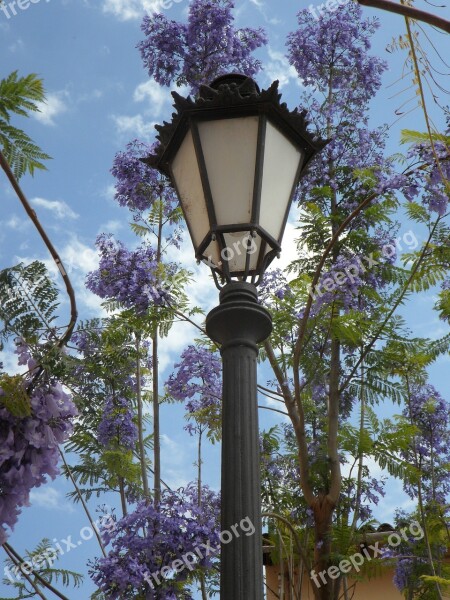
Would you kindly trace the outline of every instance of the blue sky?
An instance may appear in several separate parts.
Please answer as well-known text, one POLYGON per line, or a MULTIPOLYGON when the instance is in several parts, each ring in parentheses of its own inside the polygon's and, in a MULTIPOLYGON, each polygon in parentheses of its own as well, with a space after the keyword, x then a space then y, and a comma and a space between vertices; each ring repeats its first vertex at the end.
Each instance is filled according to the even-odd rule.
MULTIPOLYGON (((153 0, 35 0, 26 7, 0 12, 0 78, 17 69, 23 75, 33 72, 43 78, 48 94, 41 113, 29 119, 16 120, 14 124, 23 128, 53 158, 47 171, 22 179, 21 184, 60 253, 76 288, 79 313, 83 319, 101 314, 100 300, 86 291, 83 284, 86 273, 97 267, 94 239, 100 232, 111 232, 130 244, 137 244, 128 226, 129 215, 113 201, 113 178, 109 173, 115 153, 133 138, 153 140, 154 125, 170 115, 170 92, 148 79, 135 46, 142 38, 140 23, 145 10, 151 11, 161 5, 153 0)), ((299 88, 295 74, 284 58, 285 33, 295 29, 295 12, 309 4, 291 1, 236 0, 237 25, 266 27, 271 45, 260 53, 265 69, 257 78, 262 87, 279 77, 284 98, 292 108, 297 104, 299 88)), ((79 507, 72 505, 64 498, 70 484, 60 479, 32 492, 32 507, 24 509, 11 541, 18 551, 34 547, 42 537, 59 540, 71 535, 76 541, 87 521, 79 507)), ((56 278, 56 272, 38 236, 0 173, 1 210, 0 215, 0 269, 21 261, 44 260, 56 278)), ((195 478, 195 441, 184 432, 182 411, 164 406, 162 413, 163 478, 174 488, 195 478)), ((396 122, 395 109, 402 103, 401 96, 392 97, 403 88, 397 84, 389 88, 401 75, 402 55, 385 53, 385 47, 403 28, 402 18, 377 12, 383 25, 374 39, 374 51, 390 63, 382 91, 372 107, 372 125, 396 122)), ((198 267, 193 260, 190 242, 186 238, 182 254, 177 257, 196 274, 189 291, 192 301, 209 310, 217 301, 217 294, 205 266, 198 267)), ((430 310, 434 301, 431 293, 417 299, 406 314, 416 334, 435 337, 448 331, 430 310)), ((197 334, 192 328, 184 324, 174 328, 173 333, 162 344, 161 364, 164 380, 182 350, 197 334)), ((60 566, 86 573, 85 561, 99 553, 94 540, 84 542, 59 561, 60 566)), ((388 152, 397 152, 400 128, 424 129, 423 115, 417 109, 392 126, 388 152)), ((388 496, 378 510, 377 517, 384 522, 392 517, 394 507, 408 502, 398 482, 390 482, 388 496)), ((219 447, 208 447, 206 457, 206 478, 214 488, 219 486, 219 447)), ((432 381, 445 395, 446 385, 444 372, 450 366, 447 358, 432 367, 432 381)), ((167 17, 175 19, 185 18, 189 0, 165 3, 167 17)), ((288 263, 294 252, 294 228, 291 222, 288 227, 280 266, 288 263)), ((84 600, 92 589, 88 577, 85 586, 69 597, 84 600)), ((9 372, 18 370, 13 356, 6 353, 2 358, 9 372)), ((273 423, 273 414, 261 410, 261 420, 264 427, 273 423)), ((435 35, 444 57, 450 48, 441 35, 435 35)), ((61 315, 66 315, 67 303, 62 294, 61 315)), ((391 406, 379 409, 386 414, 392 414, 391 406)), ((0 594, 10 591, 0 584, 0 594)))

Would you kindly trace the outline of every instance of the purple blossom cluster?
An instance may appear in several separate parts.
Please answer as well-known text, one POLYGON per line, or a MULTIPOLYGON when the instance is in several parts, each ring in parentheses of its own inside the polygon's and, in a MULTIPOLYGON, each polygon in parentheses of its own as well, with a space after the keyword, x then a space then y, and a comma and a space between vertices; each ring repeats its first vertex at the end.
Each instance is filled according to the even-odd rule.
MULTIPOLYGON (((260 436, 261 465, 271 479, 272 485, 276 485, 280 487, 289 486, 300 488, 300 475, 298 457, 294 454, 282 454, 278 452, 272 452, 264 436, 260 436)), ((283 432, 285 436, 293 434, 292 427, 287 424, 283 424, 283 432)))
MULTIPOLYGON (((29 496, 31 489, 46 483, 48 475, 53 480, 59 472, 57 467, 59 456, 58 446, 67 440, 72 431, 72 423, 77 411, 70 396, 64 391, 60 383, 52 379, 40 382, 32 390, 29 396, 31 413, 27 416, 14 416, 6 407, 2 400, 5 396, 5 392, 0 386, 0 546, 6 541, 8 533, 5 527, 13 529, 23 506, 29 506, 29 496)), ((23 395, 27 394, 27 389, 30 384, 33 370, 36 365, 23 340, 18 340, 16 352, 19 356, 19 363, 28 365, 32 372, 23 379, 23 395)))
POLYGON ((292 425, 285 423, 260 434, 261 477, 262 483, 262 500, 264 508, 269 511, 279 509, 281 504, 285 513, 290 513, 291 519, 300 521, 305 519, 305 501, 299 497, 298 492, 300 488, 300 472, 298 458, 298 454, 295 450, 296 444, 295 436, 292 425))
MULTIPOLYGON (((439 216, 444 216, 447 211, 449 196, 450 168, 450 153, 449 146, 443 141, 434 141, 434 147, 439 163, 437 161, 430 142, 425 142, 413 145, 407 155, 408 158, 423 165, 427 165, 427 168, 415 169, 403 187, 403 191, 408 200, 412 200, 422 192, 421 199, 423 204, 428 207, 429 211, 438 213, 439 216)), ((448 128, 445 135, 450 136, 450 128, 448 128)))
MULTIPOLYGON (((423 541, 423 536, 419 537, 412 535, 410 529, 410 535, 406 539, 402 537, 401 543, 395 547, 387 548, 383 549, 383 559, 394 559, 395 563, 395 570, 393 578, 393 582, 399 591, 404 593, 408 590, 408 597, 420 597, 420 594, 423 589, 423 582, 420 575, 431 575, 428 560, 426 557, 427 553, 426 547, 423 541)), ((417 523, 417 515, 413 514, 409 514, 402 510, 397 510, 395 519, 396 529, 401 529, 405 530, 405 524, 417 523)), ((447 548, 444 546, 441 552, 442 557, 446 552, 447 548)), ((435 544, 433 544, 433 550, 435 554, 437 549, 435 544)))
POLYGON ((134 416, 130 401, 123 397, 109 396, 106 400, 101 420, 98 427, 98 440, 104 447, 119 446, 126 449, 133 449, 137 441, 138 435, 137 427, 133 419, 134 416))
POLYGON ((222 371, 221 360, 216 354, 205 348, 190 345, 183 352, 181 356, 181 362, 175 365, 176 372, 171 374, 166 384, 168 392, 175 400, 186 402, 186 407, 190 415, 203 409, 220 406, 222 391, 221 375, 222 371))
MULTIPOLYGON (((187 552, 193 552, 203 544, 209 543, 213 548, 219 544, 219 522, 220 504, 219 497, 206 486, 202 488, 200 500, 198 494, 197 484, 192 483, 176 491, 163 490, 160 506, 155 507, 153 503, 140 502, 133 512, 119 520, 113 530, 108 529, 103 534, 104 543, 113 546, 106 558, 97 559, 91 568, 91 577, 102 592, 111 600, 130 600, 136 598, 139 592, 149 594, 155 600, 166 600, 179 598, 192 599, 185 587, 187 577, 186 570, 163 579, 160 585, 152 592, 149 585, 146 581, 152 573, 159 573, 162 568, 169 566, 187 552)), ((208 569, 214 562, 214 555, 199 558, 197 568, 201 570, 208 569)))
MULTIPOLYGON (((444 399, 432 385, 412 385, 408 406, 403 409, 403 414, 410 419, 418 427, 418 432, 411 444, 410 448, 404 454, 404 458, 413 464, 419 461, 422 474, 421 478, 424 491, 424 498, 430 502, 438 502, 442 504, 446 504, 450 488, 450 474, 448 467, 450 460, 450 435, 449 431, 450 415, 450 403, 444 399)), ((404 487, 409 496, 413 499, 417 497, 416 486, 405 482, 404 487)))
POLYGON ((395 585, 399 591, 403 592, 408 586, 413 570, 415 559, 407 557, 405 558, 401 558, 397 561, 396 568, 393 579, 395 585))
POLYGON ((337 258, 329 270, 321 275, 320 281, 316 287, 312 292, 314 300, 314 304, 312 308, 312 314, 317 313, 323 306, 327 306, 336 303, 346 312, 350 310, 359 310, 367 303, 363 297, 363 289, 366 285, 376 290, 382 284, 375 270, 367 268, 367 265, 363 265, 362 259, 356 256, 346 256, 342 253, 337 258))
POLYGON ((356 118, 360 117, 367 103, 375 94, 381 86, 381 75, 387 66, 384 61, 368 55, 367 51, 370 47, 370 39, 379 27, 379 22, 376 18, 362 20, 362 8, 356 3, 347 3, 337 11, 323 13, 318 23, 309 9, 303 9, 297 14, 299 29, 288 35, 288 55, 290 63, 294 66, 305 85, 310 86, 327 96, 330 74, 332 72, 332 87, 337 94, 333 101, 333 107, 328 106, 326 110, 339 111, 342 115, 349 114, 352 106, 360 106, 356 118))
POLYGON ((378 506, 380 499, 385 496, 385 488, 386 478, 382 477, 379 479, 365 476, 362 481, 361 489, 359 499, 357 493, 357 481, 353 478, 344 478, 342 487, 340 505, 341 509, 345 508, 346 511, 352 511, 356 510, 359 501, 358 513, 359 517, 359 522, 365 523, 373 518, 373 507, 378 506))
POLYGON ((261 303, 270 305, 274 297, 280 300, 292 293, 292 291, 288 283, 285 275, 281 269, 274 269, 265 273, 263 278, 258 287, 258 293, 261 303))
POLYGON ((397 258, 397 251, 396 238, 397 238, 400 225, 398 222, 392 222, 389 228, 376 227, 373 235, 372 240, 375 245, 382 254, 382 261, 389 264, 394 264, 397 258))
POLYGON ((127 308, 135 308, 137 312, 141 314, 146 312, 152 304, 163 305, 170 297, 167 291, 160 286, 158 275, 158 264, 156 258, 156 252, 149 246, 141 246, 134 251, 128 250, 122 242, 114 240, 112 235, 101 234, 95 242, 100 254, 99 269, 88 274, 86 280, 86 285, 88 289, 102 298, 117 301, 127 308))
POLYGON ((22 366, 26 365, 30 372, 38 366, 37 362, 31 355, 29 347, 23 338, 18 337, 15 341, 15 352, 18 357, 18 364, 22 366))
POLYGON ((145 68, 150 76, 161 85, 169 86, 174 82, 179 86, 188 84, 195 93, 201 84, 206 84, 222 74, 235 70, 253 77, 261 68, 260 61, 252 57, 252 53, 267 42, 266 36, 262 29, 246 28, 236 29, 233 25, 234 18, 232 12, 234 5, 230 0, 194 0, 190 3, 187 23, 180 23, 168 19, 162 14, 155 13, 151 16, 144 17, 141 28, 146 38, 138 45, 145 68))
POLYGON ((143 212, 151 208, 155 201, 163 199, 164 215, 168 216, 178 202, 175 191, 161 175, 158 171, 140 160, 149 156, 154 150, 154 146, 136 139, 127 144, 125 151, 116 154, 111 172, 116 179, 115 190, 116 188, 115 198, 120 205, 128 208, 132 211, 143 212))
MULTIPOLYGON (((332 194, 336 194, 338 206, 346 216, 370 193, 385 195, 400 189, 405 183, 405 177, 395 172, 392 161, 386 160, 383 153, 387 135, 386 126, 371 131, 368 126, 368 111, 369 103, 381 86, 381 77, 386 68, 386 63, 375 56, 370 55, 371 38, 379 27, 378 19, 363 19, 361 7, 356 3, 348 2, 337 11, 323 13, 318 21, 307 8, 298 13, 299 28, 288 36, 288 58, 307 87, 302 96, 302 105, 308 109, 308 118, 318 134, 331 141, 315 159, 300 184, 297 195, 300 202, 310 198, 313 190, 328 187, 330 192, 324 200, 328 202, 332 194)), ((353 221, 353 227, 361 226, 363 215, 353 221)), ((314 203, 320 202, 319 197, 313 195, 314 203)))

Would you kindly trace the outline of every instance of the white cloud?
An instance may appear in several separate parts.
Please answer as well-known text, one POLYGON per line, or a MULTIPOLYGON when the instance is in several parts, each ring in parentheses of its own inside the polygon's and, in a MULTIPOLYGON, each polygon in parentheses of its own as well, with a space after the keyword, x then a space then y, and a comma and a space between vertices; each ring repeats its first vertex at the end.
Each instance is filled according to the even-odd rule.
POLYGON ((302 84, 295 69, 292 65, 289 64, 288 60, 284 54, 269 47, 268 52, 270 60, 265 67, 264 72, 270 81, 279 80, 280 84, 280 88, 288 84, 292 80, 300 85, 302 84))
MULTIPOLYGON (((171 245, 167 250, 167 259, 178 264, 192 273, 192 280, 186 287, 185 291, 191 307, 198 306, 203 308, 207 314, 219 302, 219 293, 214 284, 209 267, 202 263, 197 265, 191 240, 189 235, 185 230, 183 237, 180 250, 171 245)), ((194 338, 199 337, 200 331, 192 324, 186 321, 181 321, 174 324, 167 337, 161 339, 159 360, 161 372, 173 364, 179 357, 182 350, 192 343, 194 338)), ((200 314, 192 318, 199 326, 203 326, 203 318, 200 314)))
POLYGON ((116 233, 122 229, 123 229, 123 224, 121 221, 110 219, 112 220, 109 220, 103 224, 101 224, 98 230, 98 234, 103 233, 116 233))
POLYGON ((200 336, 200 331, 191 324, 185 321, 175 322, 168 335, 160 340, 158 357, 160 372, 163 373, 167 367, 173 368, 174 363, 178 360, 183 350, 190 344, 192 344, 194 339, 200 336))
POLYGON ((21 52, 25 47, 25 45, 22 39, 19 38, 12 44, 8 48, 11 53, 21 52))
POLYGON ((116 191, 115 188, 114 184, 110 184, 104 188, 100 193, 100 196, 110 201, 114 201, 116 191))
POLYGON ((63 91, 62 92, 52 93, 48 94, 45 102, 37 103, 40 111, 41 112, 33 113, 35 118, 44 125, 55 125, 54 118, 68 110, 68 107, 63 98, 67 98, 67 92, 63 91))
POLYGON ((11 341, 7 346, 6 344, 4 350, 0 352, 0 362, 3 366, 2 370, 12 376, 18 374, 23 374, 27 367, 18 364, 18 359, 17 355, 13 352, 14 346, 11 341))
POLYGON ((111 14, 120 20, 124 21, 142 18, 142 16, 146 13, 160 12, 162 7, 161 0, 104 0, 102 7, 103 12, 111 14))
POLYGON ((297 242, 296 241, 299 236, 299 232, 294 223, 287 221, 286 226, 281 245, 282 249, 280 255, 280 259, 275 259, 272 264, 271 268, 278 268, 284 271, 290 263, 298 258, 297 242))
POLYGON ((106 311, 101 307, 102 299, 87 289, 85 285, 85 278, 88 273, 98 268, 99 258, 96 249, 86 245, 74 236, 61 251, 61 258, 74 287, 78 306, 83 306, 87 309, 94 315, 98 317, 102 317, 106 316, 106 311))
POLYGON ((61 257, 68 272, 77 272, 84 276, 91 271, 98 268, 98 263, 99 259, 96 249, 85 245, 75 237, 62 249, 61 257))
POLYGON ((149 80, 137 86, 134 93, 134 100, 137 102, 149 101, 150 103, 149 111, 152 115, 157 116, 161 113, 164 106, 171 98, 166 91, 158 83, 153 80, 149 80))
POLYGON ((90 102, 94 100, 97 100, 103 97, 103 91, 98 89, 94 89, 94 90, 80 94, 76 100, 77 103, 88 102, 90 102))
POLYGON ((146 138, 153 137, 155 131, 154 127, 155 123, 145 120, 142 115, 129 116, 123 115, 113 115, 112 118, 115 123, 117 132, 120 134, 134 135, 141 139, 146 138))
POLYGON ((61 492, 51 487, 47 486, 40 489, 35 489, 30 492, 30 504, 51 510, 59 510, 72 513, 75 512, 73 506, 66 501, 61 492))
MULTIPOLYGON (((101 317, 106 315, 105 311, 101 306, 102 299, 91 292, 85 287, 85 278, 88 272, 97 269, 99 260, 96 249, 88 246, 79 240, 76 236, 73 236, 59 252, 61 259, 75 290, 76 299, 78 308, 85 307, 89 312, 89 317, 94 316, 101 317)), ((30 257, 16 257, 17 262, 22 262, 28 264, 35 260, 39 260, 44 263, 49 272, 49 276, 56 282, 61 295, 61 305, 67 305, 68 301, 64 285, 60 276, 59 271, 54 261, 50 258, 45 258, 32 256, 30 257)))
POLYGON ((135 102, 145 102, 146 106, 142 114, 138 114, 133 116, 125 115, 112 115, 112 118, 115 123, 118 134, 130 136, 136 136, 142 139, 149 138, 153 138, 155 134, 155 123, 154 118, 159 116, 170 99, 170 95, 158 84, 154 80, 149 80, 138 85, 134 91, 133 98, 135 102))
POLYGON ((185 460, 195 456, 186 449, 186 442, 184 438, 182 445, 165 434, 161 434, 161 441, 162 453, 161 451, 162 461, 163 479, 169 484, 172 489, 175 489, 186 486, 194 477, 194 468, 192 462, 185 460))
POLYGON ((15 215, 12 215, 6 223, 6 226, 11 229, 15 230, 19 230, 23 231, 23 230, 31 225, 31 222, 27 217, 21 218, 15 215))
POLYGON ((61 201, 53 201, 42 198, 37 197, 31 200, 32 205, 51 211, 57 219, 76 219, 80 216, 72 210, 65 202, 61 201))
POLYGON ((282 22, 278 18, 274 17, 269 17, 266 5, 262 0, 250 0, 251 4, 255 5, 264 18, 266 22, 272 25, 276 25, 282 22))

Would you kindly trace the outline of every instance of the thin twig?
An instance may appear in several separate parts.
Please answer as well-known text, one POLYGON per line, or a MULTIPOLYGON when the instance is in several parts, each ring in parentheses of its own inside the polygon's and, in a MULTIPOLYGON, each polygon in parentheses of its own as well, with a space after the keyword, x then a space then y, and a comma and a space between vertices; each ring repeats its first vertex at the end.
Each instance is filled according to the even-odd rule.
POLYGON ((96 526, 95 525, 89 510, 80 490, 74 478, 70 468, 66 460, 63 452, 61 448, 58 448, 63 461, 65 468, 74 487, 81 503, 90 523, 99 543, 102 552, 104 557, 107 556, 101 537, 96 526))
POLYGON ((258 404, 258 408, 271 411, 276 412, 285 416, 289 416, 289 414, 287 412, 281 411, 277 409, 270 407, 259 405, 258 404))

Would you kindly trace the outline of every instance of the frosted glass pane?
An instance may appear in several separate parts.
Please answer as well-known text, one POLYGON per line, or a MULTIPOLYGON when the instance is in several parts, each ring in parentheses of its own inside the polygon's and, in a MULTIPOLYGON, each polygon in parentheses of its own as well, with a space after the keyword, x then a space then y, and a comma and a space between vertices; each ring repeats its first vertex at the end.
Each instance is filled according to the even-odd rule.
POLYGON ((261 247, 261 240, 259 236, 251 237, 248 231, 246 232, 242 232, 230 234, 224 234, 225 241, 227 249, 222 252, 222 260, 228 258, 230 272, 243 272, 245 269, 247 250, 249 247, 250 258, 249 267, 250 271, 256 269, 261 247))
POLYGON ((219 246, 217 241, 211 241, 210 243, 203 253, 204 258, 203 262, 212 268, 219 268, 220 271, 221 264, 221 260, 219 246))
POLYGON ((251 217, 255 171, 258 130, 258 116, 238 118, 204 122, 199 122, 198 127, 217 219, 217 225, 245 223, 250 222, 251 217))
POLYGON ((286 210, 300 161, 303 160, 303 153, 276 128, 268 121, 267 126, 261 199, 260 214, 260 225, 277 240, 279 240, 286 210))
POLYGON ((172 170, 175 180, 187 223, 189 227, 196 250, 207 234, 210 228, 204 193, 194 147, 192 134, 190 130, 186 135, 172 164, 172 170))

